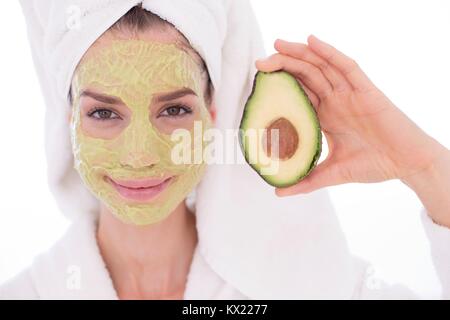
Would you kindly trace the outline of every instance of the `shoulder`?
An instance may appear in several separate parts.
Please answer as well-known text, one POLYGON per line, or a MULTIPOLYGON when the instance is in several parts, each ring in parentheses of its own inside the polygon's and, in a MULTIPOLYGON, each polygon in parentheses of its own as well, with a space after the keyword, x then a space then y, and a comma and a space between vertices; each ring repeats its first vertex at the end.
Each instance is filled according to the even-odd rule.
POLYGON ((110 277, 100 253, 96 239, 96 220, 91 218, 84 218, 73 222, 62 238, 58 241, 47 251, 37 256, 31 266, 1 286, 0 291, 0 298, 7 299, 116 299, 117 297, 110 277))

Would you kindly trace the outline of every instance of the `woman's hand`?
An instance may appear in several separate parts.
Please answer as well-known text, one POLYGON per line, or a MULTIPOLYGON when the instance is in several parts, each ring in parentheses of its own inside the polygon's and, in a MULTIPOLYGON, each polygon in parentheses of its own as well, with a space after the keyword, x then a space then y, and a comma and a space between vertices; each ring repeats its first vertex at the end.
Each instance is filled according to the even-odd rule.
POLYGON ((329 151, 328 157, 314 169, 311 174, 294 186, 276 190, 277 195, 283 196, 310 192, 323 187, 352 182, 379 182, 391 179, 400 179, 404 181, 429 169, 448 150, 423 131, 403 113, 377 88, 360 68, 356 62, 333 47, 311 35, 308 39, 308 45, 277 40, 275 46, 277 53, 263 60, 257 60, 256 67, 261 71, 269 72, 282 69, 294 75, 302 85, 316 109, 322 130, 327 140, 329 151))

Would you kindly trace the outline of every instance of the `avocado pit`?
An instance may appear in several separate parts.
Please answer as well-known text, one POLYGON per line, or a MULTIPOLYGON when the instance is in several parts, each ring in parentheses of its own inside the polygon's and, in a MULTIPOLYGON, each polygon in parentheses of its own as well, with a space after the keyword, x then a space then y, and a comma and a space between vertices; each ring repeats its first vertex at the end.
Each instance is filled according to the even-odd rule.
POLYGON ((277 158, 281 160, 286 160, 292 157, 295 153, 299 145, 299 136, 293 124, 287 119, 283 117, 279 117, 281 118, 276 119, 269 124, 264 132, 262 140, 264 150, 266 154, 270 157, 272 157, 272 151, 276 149, 278 143, 278 154, 277 158), (276 131, 274 132, 273 130, 278 130, 278 139, 276 139, 276 131), (275 142, 275 145, 271 144, 275 142), (271 135, 274 134, 274 137, 271 135))

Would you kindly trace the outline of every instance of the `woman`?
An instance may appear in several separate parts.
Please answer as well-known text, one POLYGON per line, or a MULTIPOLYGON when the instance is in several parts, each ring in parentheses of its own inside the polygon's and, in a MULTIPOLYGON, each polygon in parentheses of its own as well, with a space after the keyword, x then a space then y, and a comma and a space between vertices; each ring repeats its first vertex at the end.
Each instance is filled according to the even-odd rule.
POLYGON ((62 25, 57 16, 68 7, 64 0, 45 5, 22 1, 29 26, 34 57, 51 113, 54 132, 49 131, 48 141, 71 138, 72 153, 65 145, 48 145, 59 154, 49 153, 59 175, 51 182, 63 212, 79 216, 65 237, 47 253, 37 258, 33 265, 4 286, 0 291, 3 298, 39 298, 184 299, 195 298, 403 298, 412 296, 407 290, 384 286, 374 290, 366 286, 365 263, 351 257, 326 194, 322 187, 351 182, 375 182, 398 178, 416 192, 424 206, 424 220, 436 257, 436 266, 442 273, 442 284, 447 294, 450 282, 444 270, 450 265, 450 258, 444 249, 450 242, 450 203, 446 195, 450 182, 450 152, 418 128, 375 87, 353 61, 332 47, 314 37, 308 38, 308 45, 281 41, 274 43, 278 53, 256 64, 261 71, 286 70, 298 78, 314 104, 330 149, 329 156, 305 179, 295 186, 275 191, 280 196, 311 193, 287 199, 275 199, 271 190, 247 167, 212 165, 206 169, 203 163, 175 167, 167 156, 173 147, 167 137, 178 128, 192 132, 195 120, 205 127, 233 128, 240 115, 239 107, 248 95, 254 73, 253 64, 263 51, 255 20, 246 1, 199 1, 174 1, 172 6, 163 1, 133 1, 110 1, 81 6, 80 17, 87 17, 75 28, 63 27, 64 32, 57 32, 62 25), (33 36, 34 28, 47 17, 50 21, 42 39, 33 36), (183 200, 198 186, 195 207, 183 200), (61 100, 57 93, 69 95, 68 101, 61 100), (186 9, 192 9, 192 17, 185 16, 186 9))

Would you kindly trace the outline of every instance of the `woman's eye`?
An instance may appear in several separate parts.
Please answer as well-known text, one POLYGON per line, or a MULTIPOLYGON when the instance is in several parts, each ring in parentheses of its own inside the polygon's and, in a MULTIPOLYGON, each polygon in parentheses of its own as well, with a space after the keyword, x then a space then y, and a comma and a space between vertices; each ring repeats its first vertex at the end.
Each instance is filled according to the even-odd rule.
POLYGON ((88 114, 88 116, 99 120, 107 120, 116 119, 120 118, 116 113, 111 110, 107 109, 96 109, 94 110, 88 114))
POLYGON ((192 112, 190 108, 183 106, 172 106, 163 110, 160 114, 160 116, 173 117, 183 116, 184 114, 188 114, 192 112))

